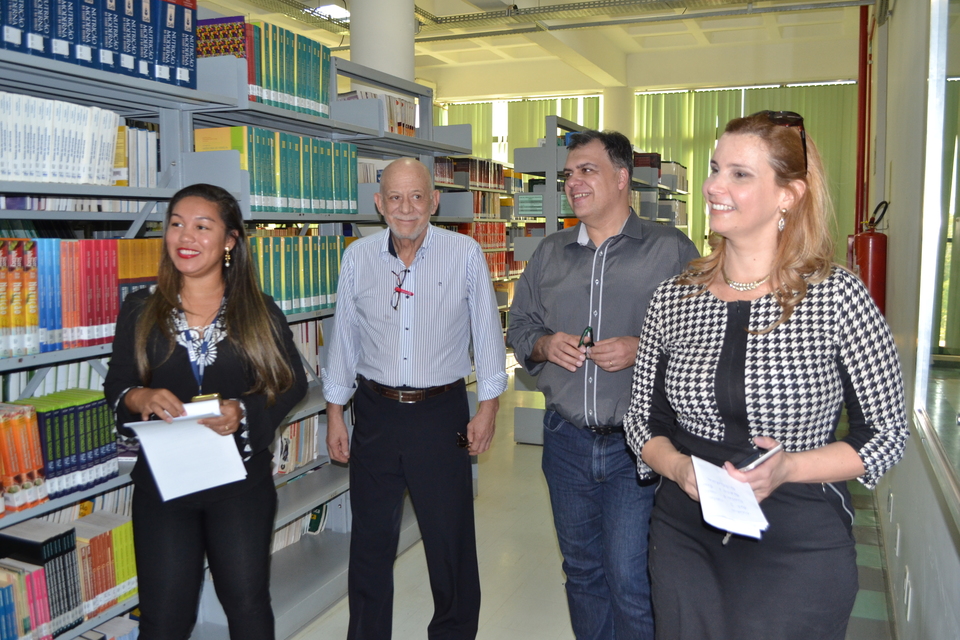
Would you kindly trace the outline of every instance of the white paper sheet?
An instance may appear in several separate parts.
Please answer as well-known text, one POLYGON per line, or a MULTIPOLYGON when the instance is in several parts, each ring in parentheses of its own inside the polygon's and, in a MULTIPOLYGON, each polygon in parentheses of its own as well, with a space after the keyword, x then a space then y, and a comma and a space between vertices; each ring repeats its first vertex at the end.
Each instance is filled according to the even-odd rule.
POLYGON ((733 533, 759 539, 762 531, 766 530, 769 525, 750 486, 731 477, 725 469, 693 456, 693 461, 703 517, 706 522, 720 529, 733 533))
POLYGON ((151 471, 164 501, 199 491, 244 479, 246 471, 233 437, 221 435, 198 423, 200 419, 219 415, 218 401, 211 401, 184 404, 189 416, 174 418, 172 424, 157 420, 125 424, 135 431, 149 462, 151 471), (206 413, 196 414, 198 410, 206 413))

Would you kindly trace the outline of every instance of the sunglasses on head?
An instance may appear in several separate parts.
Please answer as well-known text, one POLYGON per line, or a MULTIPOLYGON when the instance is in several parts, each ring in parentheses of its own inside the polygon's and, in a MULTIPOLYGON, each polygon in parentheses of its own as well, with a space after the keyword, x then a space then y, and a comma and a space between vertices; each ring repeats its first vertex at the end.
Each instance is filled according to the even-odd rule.
POLYGON ((800 114, 790 111, 775 111, 765 110, 753 115, 760 115, 764 116, 773 124, 788 127, 797 127, 799 131, 803 150, 805 173, 809 172, 808 171, 807 149, 805 136, 804 119, 800 114))

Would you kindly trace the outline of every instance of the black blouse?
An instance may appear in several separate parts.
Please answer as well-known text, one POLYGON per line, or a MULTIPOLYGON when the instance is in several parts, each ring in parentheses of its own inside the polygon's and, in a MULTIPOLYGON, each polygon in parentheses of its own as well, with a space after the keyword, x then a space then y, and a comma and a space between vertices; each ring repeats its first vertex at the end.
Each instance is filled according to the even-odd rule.
MULTIPOLYGON (((305 372, 284 315, 269 296, 264 295, 264 301, 283 339, 282 351, 294 373, 294 383, 291 388, 276 397, 275 403, 268 407, 265 394, 247 394, 255 383, 253 374, 233 343, 225 338, 216 345, 216 358, 205 367, 201 387, 194 376, 187 349, 178 342, 169 358, 163 361, 167 347, 158 328, 153 329, 148 344, 148 356, 154 373, 149 385, 145 385, 139 375, 134 358, 135 327, 151 291, 145 289, 132 294, 125 300, 118 318, 111 362, 104 386, 107 401, 116 408, 117 427, 121 434, 131 436, 132 432, 122 427, 126 423, 140 420, 140 416, 131 413, 120 400, 123 392, 133 387, 166 388, 183 402, 189 402, 195 395, 217 393, 223 398, 240 400, 244 405, 246 426, 233 435, 247 470, 247 479, 185 496, 192 500, 214 500, 238 494, 272 475, 270 448, 275 438, 276 431, 287 414, 306 395, 307 383, 305 372)), ((140 456, 131 475, 138 489, 145 489, 159 494, 144 456, 140 456)))

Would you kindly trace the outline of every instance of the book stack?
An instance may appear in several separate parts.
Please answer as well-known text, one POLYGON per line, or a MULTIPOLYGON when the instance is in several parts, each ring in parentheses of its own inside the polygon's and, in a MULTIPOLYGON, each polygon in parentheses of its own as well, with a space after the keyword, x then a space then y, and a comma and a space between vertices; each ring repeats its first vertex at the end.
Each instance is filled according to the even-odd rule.
POLYGON ((76 532, 80 587, 83 594, 83 606, 85 619, 90 619, 131 598, 138 593, 132 522, 129 516, 122 516, 105 510, 82 517, 73 523, 76 532))
POLYGON ((472 223, 459 223, 454 230, 462 234, 469 236, 478 242, 482 249, 502 249, 507 247, 507 227, 506 223, 500 222, 476 222, 472 223))
POLYGON ((323 344, 323 326, 321 320, 309 320, 291 325, 294 342, 309 368, 318 376, 320 375, 320 348, 323 344))
POLYGON ((501 195, 495 192, 483 191, 472 191, 473 201, 473 212, 475 218, 496 219, 501 219, 501 195))
MULTIPOLYGON (((28 520, 0 530, 0 557, 10 558, 28 564, 42 567, 46 590, 46 598, 49 605, 50 632, 54 637, 82 624, 83 614, 76 551, 75 529, 69 525, 62 525, 36 520, 28 520)), ((35 618, 31 617, 30 627, 42 625, 43 613, 35 618)), ((36 598, 37 588, 34 592, 36 598)))
POLYGON ((498 252, 494 253, 484 253, 491 278, 500 278, 507 277, 508 273, 506 263, 506 252, 498 252))
POLYGON ((63 240, 56 238, 0 239, 0 357, 15 357, 65 349, 109 343, 112 339, 120 306, 126 295, 155 282, 163 239, 139 239, 63 240))
POLYGON ((47 495, 55 498, 90 488, 117 476, 119 472, 114 418, 102 392, 83 389, 71 389, 39 397, 16 401, 10 405, 0 405, 0 408, 13 406, 22 411, 28 409, 32 429, 35 433, 47 495))
POLYGON ((30 508, 48 500, 48 487, 45 482, 45 466, 42 454, 42 445, 38 430, 37 416, 33 408, 8 404, 0 404, 0 474, 3 490, 3 508, 7 511, 19 511, 30 508))
MULTIPOLYGON (((342 236, 290 236, 256 235, 249 238, 251 256, 263 291, 271 296, 285 314, 299 313, 329 308, 335 305, 341 259, 348 240, 342 236)), ((267 233, 275 231, 264 229, 255 233, 267 233)))
POLYGON ((195 0, 107 0, 101 3, 89 0, 11 0, 3 6, 0 28, 4 48, 32 55, 41 56, 111 72, 135 76, 196 89, 195 59, 196 55, 195 23, 197 6, 195 0))
POLYGON ((0 619, 0 638, 44 640, 52 640, 53 636, 51 626, 49 598, 47 593, 45 571, 42 566, 9 558, 1 558, 0 563, 0 619))
POLYGON ((280 475, 288 474, 318 458, 321 454, 320 447, 320 431, 321 419, 319 415, 313 415, 303 420, 287 424, 278 435, 274 451, 274 468, 275 474, 280 475))
POLYGON ((51 182, 58 183, 111 185, 115 146, 120 115, 108 110, 5 92, 0 93, 0 181, 51 182))
POLYGON ((355 90, 338 94, 338 100, 343 101, 368 99, 379 100, 383 105, 383 131, 410 137, 416 137, 416 112, 417 106, 415 102, 403 97, 387 93, 368 90, 355 90))
POLYGON ((440 186, 457 186, 454 180, 454 159, 450 157, 439 157, 434 159, 434 184, 440 186))
POLYGON ((655 186, 659 183, 661 168, 661 157, 659 153, 638 152, 634 152, 634 171, 633 178, 644 182, 651 186, 655 186))
POLYGON ((473 188, 505 190, 504 166, 500 163, 489 160, 473 158, 453 158, 453 180, 455 184, 473 188))
POLYGON ((240 153, 240 169, 250 172, 251 196, 251 210, 258 212, 287 212, 329 214, 357 214, 357 147, 352 144, 290 134, 252 126, 199 129, 194 132, 195 148, 196 152, 234 150, 240 153))
POLYGON ((329 117, 329 87, 331 71, 331 52, 329 48, 313 40, 272 24, 260 21, 246 22, 244 15, 200 20, 197 25, 197 58, 230 55, 247 60, 248 100, 320 117, 329 117))
POLYGON ((526 267, 528 261, 522 260, 516 260, 514 257, 514 253, 512 250, 505 253, 505 260, 506 272, 505 277, 520 276, 526 267))

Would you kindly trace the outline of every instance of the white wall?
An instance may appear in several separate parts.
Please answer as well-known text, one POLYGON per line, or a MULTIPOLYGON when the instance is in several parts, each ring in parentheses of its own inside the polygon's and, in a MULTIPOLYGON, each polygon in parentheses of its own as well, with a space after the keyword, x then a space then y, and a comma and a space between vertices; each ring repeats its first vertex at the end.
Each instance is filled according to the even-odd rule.
MULTIPOLYGON (((908 417, 912 419, 913 393, 916 372, 921 240, 921 214, 929 18, 929 0, 900 4, 889 22, 888 88, 887 123, 878 135, 886 135, 886 165, 889 232, 887 316, 899 348, 907 393, 908 417)), ((921 442, 919 431, 914 427, 905 457, 882 481, 877 491, 887 564, 894 595, 894 615, 901 640, 956 640, 960 635, 960 536, 947 508, 927 454, 928 443, 921 442), (909 607, 905 601, 905 582, 908 572, 912 589, 909 607), (900 537, 899 554, 896 546, 898 526, 900 537)))

